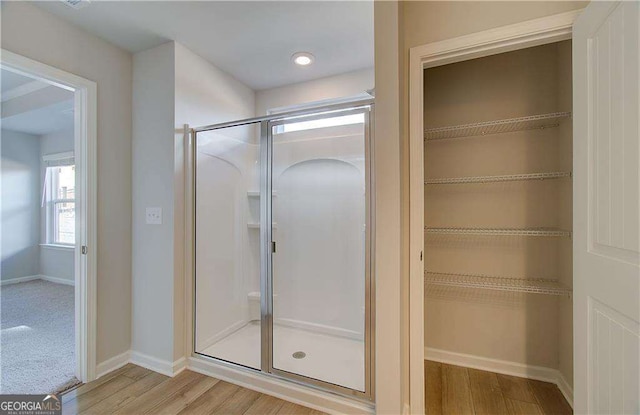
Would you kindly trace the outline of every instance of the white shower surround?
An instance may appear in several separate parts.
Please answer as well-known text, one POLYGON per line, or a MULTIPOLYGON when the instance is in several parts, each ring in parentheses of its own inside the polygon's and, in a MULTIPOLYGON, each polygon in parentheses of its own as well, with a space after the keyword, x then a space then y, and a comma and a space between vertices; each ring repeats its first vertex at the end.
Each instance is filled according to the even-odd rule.
MULTIPOLYGON (((274 240, 278 241, 278 251, 274 258, 274 325, 287 326, 331 336, 364 342, 365 291, 364 286, 365 232, 365 170, 363 128, 358 124, 278 134, 274 134, 273 199, 274 240), (336 200, 340 200, 339 215, 328 220, 318 215, 336 200), (304 249, 296 253, 295 246, 303 245, 304 249), (323 183, 312 183, 314 175, 323 183), (305 182, 312 184, 306 192, 305 182), (327 246, 326 241, 339 241, 327 246), (297 232, 302 226, 306 232, 297 232)), ((259 309, 260 273, 259 228, 251 225, 259 223, 259 151, 257 126, 244 126, 198 134, 196 195, 196 351, 201 352, 242 328, 259 318, 259 309)), ((255 357, 260 355, 260 341, 247 347, 245 359, 238 355, 238 363, 257 368, 255 357)))

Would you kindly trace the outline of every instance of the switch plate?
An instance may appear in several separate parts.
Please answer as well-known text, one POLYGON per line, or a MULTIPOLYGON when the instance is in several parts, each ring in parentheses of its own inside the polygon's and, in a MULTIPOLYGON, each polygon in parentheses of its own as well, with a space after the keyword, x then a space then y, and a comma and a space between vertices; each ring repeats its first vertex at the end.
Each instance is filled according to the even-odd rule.
POLYGON ((158 225, 162 224, 162 208, 158 207, 147 207, 146 210, 146 224, 153 225, 158 225))

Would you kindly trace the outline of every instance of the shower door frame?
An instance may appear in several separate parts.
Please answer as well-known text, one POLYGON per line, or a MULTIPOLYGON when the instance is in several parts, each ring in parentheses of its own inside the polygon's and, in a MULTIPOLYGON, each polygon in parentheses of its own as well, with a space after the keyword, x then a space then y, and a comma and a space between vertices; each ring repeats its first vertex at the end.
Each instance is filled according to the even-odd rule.
POLYGON ((197 153, 197 133, 252 124, 260 124, 260 246, 261 253, 260 268, 261 314, 261 369, 256 369, 200 353, 196 349, 196 241, 194 236, 191 242, 191 276, 192 320, 191 353, 195 356, 213 360, 228 367, 253 373, 258 373, 345 396, 352 397, 369 402, 374 401, 375 377, 375 282, 374 276, 375 228, 375 184, 373 164, 374 132, 372 127, 374 120, 374 98, 366 98, 330 105, 211 125, 189 129, 191 136, 194 162, 189 163, 191 167, 192 236, 196 234, 196 202, 197 164, 195 160, 197 153), (364 392, 317 379, 273 368, 273 299, 272 284, 273 280, 272 263, 273 244, 272 233, 272 199, 271 166, 273 151, 273 126, 296 122, 308 121, 358 113, 364 114, 365 197, 365 218, 366 222, 365 245, 365 323, 364 327, 365 365, 365 388, 364 392))

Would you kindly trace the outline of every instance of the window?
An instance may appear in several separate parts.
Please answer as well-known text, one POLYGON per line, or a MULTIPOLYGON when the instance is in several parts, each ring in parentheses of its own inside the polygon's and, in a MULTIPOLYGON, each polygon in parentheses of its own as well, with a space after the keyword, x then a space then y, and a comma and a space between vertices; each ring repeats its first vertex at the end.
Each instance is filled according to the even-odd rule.
POLYGON ((341 126, 345 125, 360 124, 364 123, 364 114, 359 113, 357 114, 347 115, 328 118, 316 119, 318 120, 303 121, 295 123, 289 123, 276 126, 273 131, 275 134, 279 134, 300 131, 315 129, 341 126))
POLYGON ((47 244, 75 245, 75 165, 64 165, 62 166, 52 166, 46 167, 45 183, 46 201, 46 228, 47 244))
POLYGON ((360 124, 364 123, 364 114, 360 113, 358 114, 348 115, 329 118, 324 118, 316 120, 299 122, 297 123, 284 124, 283 133, 313 129, 331 127, 354 124, 360 124))

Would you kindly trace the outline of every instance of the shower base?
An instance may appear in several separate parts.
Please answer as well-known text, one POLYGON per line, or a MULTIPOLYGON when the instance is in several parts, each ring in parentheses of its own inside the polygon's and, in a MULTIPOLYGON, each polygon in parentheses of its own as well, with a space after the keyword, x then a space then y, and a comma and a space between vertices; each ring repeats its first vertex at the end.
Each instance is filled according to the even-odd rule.
MULTIPOLYGON (((277 369, 362 391, 364 390, 364 341, 357 340, 276 324, 274 328, 273 343, 273 366, 277 369)), ((201 351, 201 354, 250 367, 260 370, 261 342, 261 330, 259 322, 251 322, 216 343, 201 351)))

